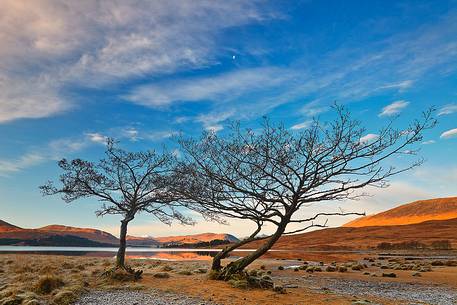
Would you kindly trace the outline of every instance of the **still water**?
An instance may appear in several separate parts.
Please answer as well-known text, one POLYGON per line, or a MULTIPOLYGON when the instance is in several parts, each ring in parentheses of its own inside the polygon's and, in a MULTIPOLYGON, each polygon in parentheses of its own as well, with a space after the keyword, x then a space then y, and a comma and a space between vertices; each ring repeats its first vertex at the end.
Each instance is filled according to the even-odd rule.
MULTIPOLYGON (((173 260, 209 260, 221 249, 206 249, 162 248, 134 247, 127 247, 127 257, 131 258, 142 259, 173 260)), ((32 246, 0 246, 0 254, 31 254, 54 255, 81 256, 110 257, 114 256, 117 251, 117 247, 54 247, 32 246)), ((248 249, 243 249, 236 252, 241 254, 252 251, 248 249)))

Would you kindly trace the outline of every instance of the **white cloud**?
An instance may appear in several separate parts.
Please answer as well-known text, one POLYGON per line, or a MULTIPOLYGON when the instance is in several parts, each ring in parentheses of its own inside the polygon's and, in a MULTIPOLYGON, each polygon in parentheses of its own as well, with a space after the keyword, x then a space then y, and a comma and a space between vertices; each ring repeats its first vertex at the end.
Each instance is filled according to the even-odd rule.
POLYGON ((429 141, 425 141, 420 144, 424 145, 428 145, 433 144, 437 141, 433 140, 427 140, 429 141))
POLYGON ((16 159, 8 160, 0 160, 0 176, 5 176, 11 173, 17 172, 29 167, 42 163, 45 159, 45 157, 39 154, 35 153, 28 153, 16 159))
POLYGON ((266 91, 274 87, 277 87, 284 83, 290 76, 290 72, 271 67, 257 68, 237 70, 223 74, 206 77, 201 77, 179 80, 180 81, 173 80, 136 87, 128 94, 124 96, 125 99, 134 103, 154 108, 161 108, 169 106, 174 103, 188 101, 186 102, 211 101, 215 103, 220 103, 235 100, 249 93, 266 91))
POLYGON ((439 109, 438 114, 439 116, 444 115, 448 115, 457 112, 457 104, 448 104, 439 109))
POLYGON ((411 80, 406 80, 386 85, 379 87, 379 89, 397 89, 404 90, 410 88, 413 84, 414 82, 411 80))
POLYGON ((93 142, 102 144, 106 144, 108 137, 105 136, 100 133, 96 133, 97 132, 93 133, 86 133, 86 135, 89 139, 89 140, 93 142))
POLYGON ((457 128, 453 128, 455 129, 451 129, 444 132, 440 135, 440 138, 445 139, 456 137, 457 137, 457 128))
POLYGON ((301 123, 296 124, 291 127, 292 130, 298 130, 310 127, 313 121, 309 120, 305 121, 301 123))
POLYGON ((409 102, 408 102, 404 100, 398 100, 400 101, 396 101, 384 107, 379 115, 380 117, 387 116, 393 116, 399 114, 403 109, 409 105, 409 102))
POLYGON ((62 91, 70 85, 77 84, 88 87, 98 87, 124 80, 149 75, 159 75, 204 67, 218 63, 217 57, 225 50, 217 43, 220 33, 228 28, 280 17, 267 5, 241 0, 229 3, 209 1, 180 1, 90 2, 69 1, 59 2, 44 0, 31 2, 22 0, 5 0, 0 3, 0 65, 0 123, 22 118, 40 118, 54 115, 68 109, 70 105, 62 91))
POLYGON ((223 130, 224 127, 220 123, 225 121, 232 117, 235 113, 234 111, 230 110, 228 110, 228 111, 216 113, 216 112, 206 114, 202 114, 197 117, 195 121, 202 123, 204 128, 208 131, 217 132, 223 130))
POLYGON ((359 142, 362 143, 368 143, 372 141, 374 141, 379 138, 379 135, 375 134, 368 134, 360 138, 359 142))
POLYGON ((88 146, 90 141, 88 137, 84 137, 79 139, 68 139, 66 138, 54 140, 41 147, 35 147, 28 152, 16 158, 6 159, 0 159, 0 176, 7 176, 13 173, 18 172, 51 160, 58 160, 70 154, 81 150, 88 146))
POLYGON ((145 133, 144 138, 145 138, 152 141, 158 141, 170 138, 177 134, 177 132, 173 131, 152 131, 154 132, 149 132, 145 133))

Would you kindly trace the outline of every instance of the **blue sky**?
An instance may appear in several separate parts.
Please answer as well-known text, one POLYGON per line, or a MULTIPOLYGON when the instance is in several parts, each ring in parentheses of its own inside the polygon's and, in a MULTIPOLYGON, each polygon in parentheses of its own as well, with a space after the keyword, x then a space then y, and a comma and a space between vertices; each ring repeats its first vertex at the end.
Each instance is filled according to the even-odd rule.
MULTIPOLYGON (((37 186, 59 174, 56 163, 59 158, 81 157, 95 160, 103 154, 102 143, 107 136, 118 138, 124 148, 135 150, 163 147, 177 131, 193 137, 205 129, 223 132, 230 120, 240 120, 243 125, 255 128, 265 114, 295 131, 305 127, 314 115, 330 120, 329 106, 335 101, 346 106, 367 125, 367 134, 373 133, 392 116, 400 115, 399 125, 418 116, 421 111, 433 105, 437 108, 438 126, 426 134, 420 153, 428 160, 422 167, 393 179, 389 190, 369 190, 374 196, 359 201, 309 207, 305 214, 321 209, 334 209, 339 206, 374 213, 412 200, 456 195, 457 173, 457 1, 125 1, 1 1, 0 11, 0 219, 25 227, 35 227, 54 223, 101 228, 117 234, 119 218, 113 216, 97 219, 94 214, 97 202, 86 200, 67 205, 58 198, 42 198, 37 186)), ((193 227, 164 226, 144 214, 133 222, 129 232, 138 235, 165 235, 212 231, 233 233, 243 236, 250 225, 236 222, 230 227, 203 222, 193 227)), ((349 220, 332 219, 330 225, 338 225, 349 220)))

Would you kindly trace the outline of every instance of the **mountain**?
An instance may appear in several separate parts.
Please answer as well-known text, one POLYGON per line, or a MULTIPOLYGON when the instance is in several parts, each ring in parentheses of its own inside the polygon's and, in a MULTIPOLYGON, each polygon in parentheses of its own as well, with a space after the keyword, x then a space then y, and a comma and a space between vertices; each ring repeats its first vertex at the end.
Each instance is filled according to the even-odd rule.
POLYGON ((21 230, 21 228, 8 223, 4 221, 0 220, 0 232, 4 232, 11 231, 21 230))
POLYGON ((118 244, 118 238, 107 232, 95 229, 89 228, 81 228, 59 225, 51 225, 39 228, 35 231, 44 232, 48 234, 63 235, 70 235, 88 239, 96 242, 110 244, 118 244))
POLYGON ((445 220, 457 218, 457 197, 450 197, 448 198, 441 198, 426 200, 422 200, 402 205, 384 212, 359 218, 343 225, 343 227, 355 227, 378 226, 383 226, 404 225, 420 223, 425 221, 434 220, 445 220))
POLYGON ((130 246, 150 246, 157 247, 161 244, 155 238, 147 236, 148 237, 140 237, 127 235, 127 245, 130 246))
POLYGON ((233 242, 237 242, 238 240, 235 236, 228 234, 206 233, 200 234, 179 236, 157 237, 143 237, 127 236, 127 244, 134 246, 155 246, 186 245, 192 245, 205 243, 209 243, 215 241, 225 241, 228 243, 233 242))
POLYGON ((206 233, 190 235, 179 236, 159 237, 154 238, 159 242, 162 243, 193 244, 203 242, 209 242, 215 240, 222 240, 232 242, 236 242, 239 240, 235 236, 228 234, 206 233))
MULTIPOLYGON (((331 228, 293 235, 285 236, 281 237, 275 245, 273 249, 301 250, 350 250, 371 249, 375 248, 384 249, 397 249, 428 248, 439 249, 452 247, 457 249, 457 218, 446 220, 434 220, 423 222, 418 224, 383 226, 357 227, 345 227, 331 228)), ((258 246, 261 242, 247 244, 246 248, 250 248, 258 246)))
POLYGON ((116 245, 119 243, 116 237, 106 232, 99 230, 87 228, 80 228, 57 225, 53 225, 35 229, 26 229, 15 226, 0 220, 0 244, 7 245, 26 245, 35 246, 39 245, 44 246, 111 246, 116 245))
MULTIPOLYGON (((48 246, 118 246, 119 242, 118 238, 107 232, 100 230, 89 228, 82 228, 60 225, 51 225, 35 229, 26 229, 15 226, 4 221, 0 220, 0 245, 12 245, 37 246, 37 245, 48 246)), ((127 246, 138 246, 155 247, 175 245, 178 246, 195 245, 210 246, 214 244, 228 243, 239 241, 234 235, 226 234, 204 233, 203 234, 162 237, 143 237, 127 236, 127 246)))

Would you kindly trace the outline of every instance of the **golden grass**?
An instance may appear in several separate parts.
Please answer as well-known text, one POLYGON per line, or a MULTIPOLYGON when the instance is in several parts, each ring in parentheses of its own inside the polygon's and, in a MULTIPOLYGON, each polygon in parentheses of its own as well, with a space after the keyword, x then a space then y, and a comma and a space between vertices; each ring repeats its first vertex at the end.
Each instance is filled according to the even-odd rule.
MULTIPOLYGON (((13 255, 0 255, 0 304, 22 304, 26 305, 51 304, 67 305, 73 302, 83 293, 89 289, 142 289, 145 287, 139 282, 135 282, 120 271, 116 272, 116 277, 106 277, 102 276, 106 271, 112 268, 114 263, 114 259, 87 257, 79 257, 15 254, 13 255)), ((196 264, 195 266, 187 264, 173 263, 173 268, 164 262, 151 260, 130 260, 129 264, 132 268, 144 270, 144 275, 152 275, 165 270, 171 271, 176 274, 190 274, 203 266, 196 264)))

